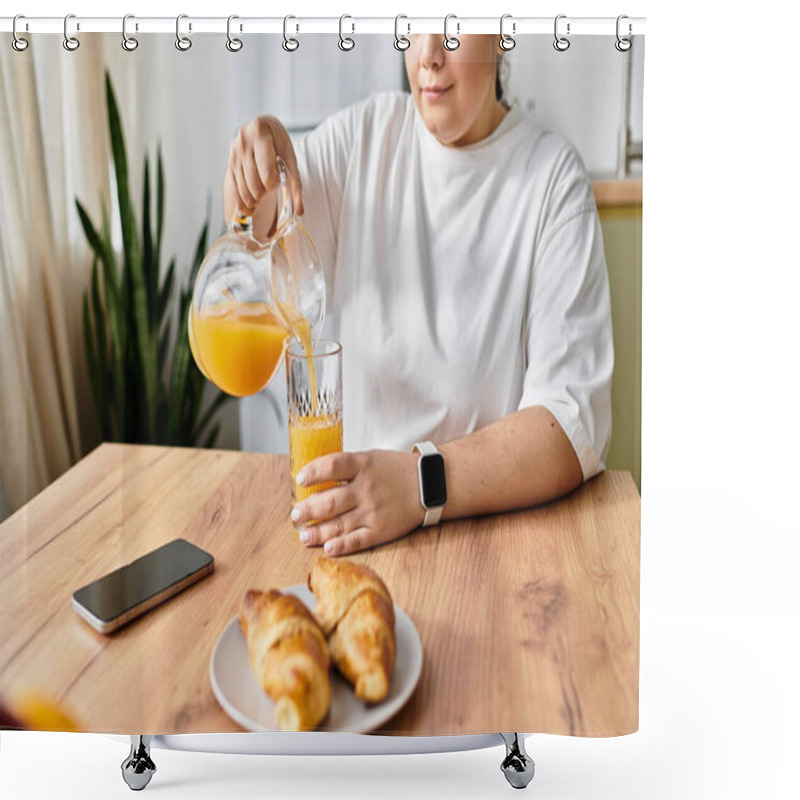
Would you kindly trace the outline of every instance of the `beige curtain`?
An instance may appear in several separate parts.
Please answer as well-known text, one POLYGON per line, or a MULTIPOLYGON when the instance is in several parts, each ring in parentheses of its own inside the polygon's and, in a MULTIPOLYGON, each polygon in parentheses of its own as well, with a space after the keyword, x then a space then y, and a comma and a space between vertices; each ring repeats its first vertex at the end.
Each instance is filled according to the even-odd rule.
POLYGON ((86 37, 78 53, 66 53, 52 37, 39 37, 27 53, 15 53, 10 47, 0 58, 0 261, 0 473, 3 503, 0 514, 6 517, 74 463, 97 434, 93 426, 83 350, 81 307, 92 259, 74 208, 78 196, 93 216, 99 215, 101 199, 109 197, 109 157, 105 121, 103 63, 100 40, 86 37))

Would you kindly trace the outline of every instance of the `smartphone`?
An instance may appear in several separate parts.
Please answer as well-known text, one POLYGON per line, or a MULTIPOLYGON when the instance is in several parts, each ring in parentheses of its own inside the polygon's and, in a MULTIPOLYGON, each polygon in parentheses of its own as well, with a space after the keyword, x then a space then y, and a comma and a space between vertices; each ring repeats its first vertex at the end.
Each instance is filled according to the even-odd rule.
POLYGON ((75 591, 72 596, 72 605, 79 615, 100 633, 110 633, 149 611, 212 572, 214 568, 214 561, 211 555, 180 537, 75 591))

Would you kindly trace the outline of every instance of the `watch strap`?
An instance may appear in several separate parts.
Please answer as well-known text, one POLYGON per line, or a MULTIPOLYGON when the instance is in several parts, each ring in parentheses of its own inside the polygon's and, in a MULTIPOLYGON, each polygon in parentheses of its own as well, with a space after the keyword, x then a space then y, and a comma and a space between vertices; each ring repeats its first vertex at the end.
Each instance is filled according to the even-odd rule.
MULTIPOLYGON (((420 500, 425 510, 425 515, 422 523, 422 527, 426 527, 438 524, 443 513, 444 505, 429 508, 424 505, 421 493, 420 500)), ((428 441, 420 442, 414 444, 413 451, 419 453, 421 458, 426 456, 440 454, 440 452, 432 442, 428 441)), ((420 491, 422 492, 421 486, 420 491)))
POLYGON ((429 509, 425 509, 425 515, 423 520, 422 527, 426 527, 436 525, 440 520, 443 512, 444 506, 441 506, 429 509))

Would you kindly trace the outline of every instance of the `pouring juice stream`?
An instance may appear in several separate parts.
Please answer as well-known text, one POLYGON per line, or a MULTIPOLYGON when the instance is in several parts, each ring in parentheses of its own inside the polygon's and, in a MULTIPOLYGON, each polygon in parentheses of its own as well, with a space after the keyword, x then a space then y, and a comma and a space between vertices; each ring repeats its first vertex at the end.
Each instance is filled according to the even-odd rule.
POLYGON ((307 318, 301 314, 293 305, 285 302, 278 302, 284 318, 288 323, 291 334, 300 342, 308 359, 312 412, 313 416, 317 415, 318 405, 316 375, 316 370, 313 355, 312 328, 307 318))

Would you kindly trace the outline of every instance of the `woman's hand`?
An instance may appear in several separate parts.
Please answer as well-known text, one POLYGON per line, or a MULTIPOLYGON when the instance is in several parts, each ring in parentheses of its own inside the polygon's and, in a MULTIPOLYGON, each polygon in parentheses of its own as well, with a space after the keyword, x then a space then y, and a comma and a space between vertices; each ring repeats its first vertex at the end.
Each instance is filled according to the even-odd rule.
MULTIPOLYGON (((303 210, 301 181, 292 144, 288 133, 278 119, 270 115, 255 118, 240 129, 231 147, 223 188, 226 220, 237 210, 244 215, 254 216, 261 202, 280 187, 280 177, 277 161, 279 156, 286 165, 293 204, 297 213, 302 215, 303 210)), ((275 205, 273 200, 271 211, 274 223, 275 205)))
POLYGON ((320 457, 309 463, 298 475, 298 485, 309 486, 335 480, 341 485, 315 493, 295 506, 291 519, 299 527, 301 541, 308 546, 324 546, 327 555, 340 556, 362 550, 397 539, 420 525, 424 518, 424 510, 420 503, 416 454, 373 449, 356 453, 337 453, 320 457), (315 524, 309 524, 314 520, 324 520, 315 524))

